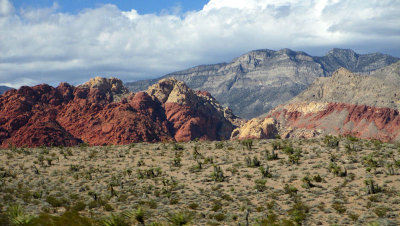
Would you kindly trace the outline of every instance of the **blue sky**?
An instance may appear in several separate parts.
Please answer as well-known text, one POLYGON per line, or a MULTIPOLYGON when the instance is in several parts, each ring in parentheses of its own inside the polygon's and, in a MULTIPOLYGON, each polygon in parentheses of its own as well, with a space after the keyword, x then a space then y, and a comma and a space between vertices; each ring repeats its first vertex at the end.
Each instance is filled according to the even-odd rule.
POLYGON ((348 48, 360 53, 369 53, 380 52, 400 57, 400 1, 386 0, 320 0, 316 1, 292 0, 174 0, 113 1, 63 0, 53 1, 49 0, 0 0, 0 84, 15 87, 45 83, 55 86, 65 81, 75 85, 83 83, 95 76, 117 77, 125 81, 132 81, 159 77, 172 72, 203 64, 210 64, 230 61, 234 58, 254 49, 269 49, 276 50, 287 48, 321 56, 333 48, 348 48))
POLYGON ((180 8, 181 12, 196 10, 201 10, 204 5, 209 1, 207 0, 187 0, 183 1, 171 0, 112 0, 114 1, 106 0, 57 0, 58 1, 50 0, 13 0, 12 2, 17 9, 26 8, 35 8, 52 7, 55 2, 58 6, 58 11, 72 13, 76 13, 86 8, 94 8, 99 6, 103 4, 112 4, 116 5, 120 9, 126 11, 133 9, 137 10, 141 14, 146 14, 153 13, 157 14, 161 13, 165 10, 171 11, 177 9, 175 8, 180 8))

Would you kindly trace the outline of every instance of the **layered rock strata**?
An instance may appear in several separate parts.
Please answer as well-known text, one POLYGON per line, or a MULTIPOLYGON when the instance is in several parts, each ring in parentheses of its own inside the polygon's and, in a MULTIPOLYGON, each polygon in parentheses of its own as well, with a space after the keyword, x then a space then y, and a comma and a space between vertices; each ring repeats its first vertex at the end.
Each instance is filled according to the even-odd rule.
POLYGON ((0 147, 6 147, 10 145, 34 147, 42 145, 71 146, 84 142, 93 145, 126 144, 135 142, 180 141, 186 141, 197 138, 202 139, 224 139, 229 138, 231 132, 235 127, 230 120, 236 119, 230 111, 221 107, 210 94, 193 91, 183 84, 173 79, 162 81, 147 92, 129 93, 120 80, 113 78, 95 78, 84 84, 76 87, 63 83, 55 88, 45 84, 32 87, 24 86, 17 90, 13 89, 0 96, 0 147), (165 100, 161 95, 167 96, 165 100))

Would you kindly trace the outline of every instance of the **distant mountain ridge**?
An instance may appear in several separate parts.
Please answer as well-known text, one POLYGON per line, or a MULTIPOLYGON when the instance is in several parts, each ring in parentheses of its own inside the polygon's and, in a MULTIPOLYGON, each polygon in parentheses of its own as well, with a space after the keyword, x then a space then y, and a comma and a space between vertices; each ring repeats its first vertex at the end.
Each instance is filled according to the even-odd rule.
POLYGON ((201 65, 189 69, 168 74, 158 79, 146 80, 128 83, 125 85, 133 92, 141 91, 163 78, 174 77, 178 80, 185 82, 191 88, 197 90, 205 90, 211 93, 223 106, 227 106, 232 109, 235 114, 244 118, 251 118, 259 116, 267 112, 273 108, 291 99, 306 89, 316 78, 329 76, 338 68, 343 67, 351 71, 364 74, 368 74, 373 71, 397 62, 399 58, 380 53, 364 54, 359 54, 349 49, 339 49, 335 48, 328 52, 325 56, 319 57, 315 57, 301 51, 293 51, 289 49, 282 49, 278 51, 265 49, 251 51, 241 56, 234 59, 229 63, 222 63, 210 65, 201 65))
POLYGON ((254 118, 232 132, 232 138, 236 139, 255 138, 271 138, 278 134, 283 138, 295 137, 302 138, 330 135, 349 135, 365 139, 373 139, 395 142, 400 141, 400 62, 398 62, 373 72, 368 76, 359 75, 342 68, 334 72, 331 77, 319 78, 306 90, 288 102, 278 106, 271 111, 263 118, 254 118))
POLYGON ((364 105, 376 107, 383 107, 400 110, 400 61, 379 70, 372 72, 370 76, 364 76, 353 73, 343 68, 338 69, 331 77, 319 78, 305 91, 289 101, 289 103, 308 102, 334 102, 349 103, 359 105, 364 105), (397 71, 397 74, 390 74, 390 71, 397 71))

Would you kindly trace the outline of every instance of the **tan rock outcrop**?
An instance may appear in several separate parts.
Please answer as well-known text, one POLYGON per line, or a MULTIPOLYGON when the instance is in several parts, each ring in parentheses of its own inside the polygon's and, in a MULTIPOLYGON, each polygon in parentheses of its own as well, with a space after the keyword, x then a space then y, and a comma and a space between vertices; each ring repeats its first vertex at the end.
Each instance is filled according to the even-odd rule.
POLYGON ((231 139, 249 139, 247 138, 256 139, 261 139, 274 138, 277 133, 277 121, 272 118, 255 118, 248 121, 243 125, 239 128, 237 128, 232 132, 231 139))
POLYGON ((226 109, 219 105, 213 97, 208 93, 204 92, 194 91, 189 88, 182 82, 178 81, 173 78, 161 80, 157 83, 148 88, 146 92, 156 100, 161 102, 165 108, 167 119, 172 124, 175 135, 174 136, 175 140, 180 141, 187 141, 195 138, 212 140, 229 139, 232 131, 235 127, 235 120, 238 120, 229 109, 226 109))

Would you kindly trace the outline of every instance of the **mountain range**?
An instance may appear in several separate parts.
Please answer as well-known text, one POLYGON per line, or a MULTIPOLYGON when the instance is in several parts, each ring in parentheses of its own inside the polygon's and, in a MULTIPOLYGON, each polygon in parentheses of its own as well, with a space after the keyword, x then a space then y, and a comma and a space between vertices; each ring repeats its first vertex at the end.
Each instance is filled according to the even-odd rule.
POLYGON ((285 104, 280 105, 272 110, 264 117, 250 120, 232 133, 232 138, 242 139, 247 138, 269 138, 278 135, 284 138, 295 137, 306 138, 329 135, 349 135, 365 139, 374 139, 384 141, 400 141, 400 117, 399 113, 400 105, 399 89, 400 85, 400 62, 398 62, 370 73, 370 77, 353 73, 344 68, 339 69, 333 73, 331 77, 318 78, 309 88, 285 104))
MULTIPOLYGON (((200 85, 209 87, 213 91, 234 97, 233 90, 237 92, 236 98, 254 97, 254 103, 262 103, 278 94, 271 110, 260 110, 257 114, 264 115, 247 120, 237 117, 231 109, 219 103, 210 92, 192 89, 181 80, 167 76, 139 92, 131 92, 118 78, 106 78, 96 77, 81 85, 74 86, 64 82, 55 87, 44 84, 31 87, 23 86, 18 89, 11 89, 0 96, 0 147, 19 146, 37 147, 42 145, 73 146, 82 143, 93 145, 127 144, 137 142, 208 140, 242 139, 255 138, 259 139, 279 137, 286 138, 307 138, 330 135, 349 135, 365 139, 374 139, 384 141, 400 141, 400 63, 396 58, 381 54, 358 55, 349 50, 334 49, 324 57, 318 58, 309 56, 302 52, 295 52, 285 49, 280 51, 261 50, 248 53, 236 59, 232 63, 197 67, 190 76, 180 75, 193 82, 197 80, 200 85), (230 89, 223 89, 218 91, 217 87, 223 87, 231 76, 238 78, 231 84, 230 89), (343 63, 357 72, 341 67, 331 73, 328 71, 343 63), (213 69, 221 74, 212 74, 213 69), (268 93, 269 88, 275 91, 268 93), (204 69, 201 73, 197 70, 204 69), (354 64, 356 58, 358 63, 354 64)), ((246 105, 246 100, 236 99, 238 106, 246 105)))
POLYGON ((364 54, 360 54, 348 49, 338 49, 336 48, 329 51, 326 55, 321 57, 315 56, 311 56, 304 52, 287 49, 282 49, 278 51, 264 49, 251 51, 239 57, 234 59, 229 63, 222 63, 210 65, 203 65, 165 75, 160 78, 148 80, 126 83, 127 88, 134 92, 146 90, 151 85, 164 78, 173 77, 180 81, 184 82, 191 88, 197 90, 204 90, 210 92, 221 105, 229 107, 238 116, 248 119, 256 117, 266 113, 275 107, 288 101, 306 89, 312 84, 314 80, 320 77, 328 77, 336 70, 342 67, 354 72, 366 75, 373 71, 397 62, 399 58, 380 53, 364 54))

